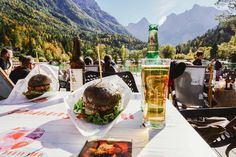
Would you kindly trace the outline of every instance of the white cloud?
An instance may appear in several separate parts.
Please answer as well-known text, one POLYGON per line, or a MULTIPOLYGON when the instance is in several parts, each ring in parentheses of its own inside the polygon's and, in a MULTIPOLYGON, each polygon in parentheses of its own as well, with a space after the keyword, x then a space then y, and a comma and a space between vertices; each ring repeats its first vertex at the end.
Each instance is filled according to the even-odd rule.
POLYGON ((167 17, 166 16, 162 16, 159 21, 158 23, 159 27, 161 25, 166 21, 167 17))
POLYGON ((166 16, 170 15, 169 14, 174 12, 174 9, 178 3, 178 1, 176 0, 171 0, 167 3, 166 4, 166 0, 159 0, 161 1, 156 1, 154 5, 153 5, 151 9, 152 9, 152 15, 154 15, 154 17, 151 17, 151 21, 152 21, 159 24, 160 25, 166 20, 166 16))

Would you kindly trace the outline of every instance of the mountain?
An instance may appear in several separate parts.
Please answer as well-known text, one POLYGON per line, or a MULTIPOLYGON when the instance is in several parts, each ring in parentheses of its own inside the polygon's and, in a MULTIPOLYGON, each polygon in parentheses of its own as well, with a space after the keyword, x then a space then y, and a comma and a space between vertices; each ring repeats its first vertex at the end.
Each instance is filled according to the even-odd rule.
MULTIPOLYGON (((208 7, 200 6, 195 4, 192 9, 186 11, 180 14, 175 14, 173 13, 168 16, 167 17, 165 21, 159 28, 159 40, 160 44, 169 44, 176 45, 180 43, 185 42, 205 33, 208 29, 211 29, 217 26, 218 22, 216 19, 216 16, 224 12, 216 9, 217 8, 212 7, 208 7)), ((137 23, 133 23, 129 24, 126 28, 129 32, 137 38, 143 41, 147 41, 148 37, 148 27, 149 23, 144 17, 142 20, 137 23)))
POLYGON ((185 42, 205 33, 208 29, 212 29, 218 25, 218 21, 216 20, 216 16, 221 14, 223 12, 213 7, 207 7, 196 5, 194 5, 192 9, 188 10, 183 13, 177 15, 175 14, 168 15, 166 21, 160 26, 159 31, 159 38, 160 44, 172 44, 174 45, 185 42))
POLYGON ((0 0, 0 48, 4 46, 11 46, 18 51, 26 55, 38 56, 46 59, 49 61, 55 58, 59 60, 63 57, 68 59, 71 54, 73 45, 72 39, 75 35, 79 35, 81 39, 81 48, 85 55, 94 55, 96 53, 95 46, 100 43, 106 47, 106 52, 118 54, 120 48, 124 45, 131 49, 141 49, 145 44, 131 36, 124 27, 119 24, 116 19, 103 11, 100 8, 94 0, 13 0, 0 0))
POLYGON ((98 4, 97 4, 95 0, 73 0, 76 4, 80 6, 81 9, 85 12, 91 17, 97 21, 105 28, 111 32, 114 32, 122 34, 126 34, 128 33, 123 26, 118 23, 116 19, 107 13, 102 10, 101 9, 98 4))
POLYGON ((190 52, 191 48, 191 52, 195 52, 199 50, 204 52, 204 57, 206 57, 206 59, 217 58, 223 60, 228 60, 234 62, 236 62, 236 33, 236 16, 230 16, 226 18, 224 18, 224 21, 219 24, 216 28, 208 30, 205 34, 199 36, 192 40, 190 40, 186 43, 183 43, 176 46, 177 53, 182 53, 186 54, 190 52))
POLYGON ((128 31, 129 32, 134 36, 140 40, 146 42, 148 39, 148 28, 150 24, 146 18, 142 18, 139 22, 135 23, 131 23, 127 25, 129 26, 126 26, 126 28, 128 31))
MULTIPOLYGON (((40 9, 40 11, 59 20, 64 23, 70 24, 71 25, 83 27, 84 29, 88 29, 94 31, 116 33, 123 34, 127 34, 127 32, 124 27, 117 22, 116 19, 107 13, 101 10, 97 3, 93 0, 34 0, 22 0, 22 3, 24 3, 29 6, 34 8, 35 9, 40 9)), ((15 1, 19 4, 18 0, 15 1)))
MULTIPOLYGON (((213 29, 210 29, 205 33, 204 34, 197 37, 192 40, 190 40, 186 43, 183 43, 176 46, 183 47, 180 49, 192 48, 193 51, 196 51, 198 48, 203 47, 212 47, 215 45, 228 44, 235 45, 234 38, 235 40, 236 24, 236 18, 235 16, 228 19, 226 19, 228 20, 217 25, 217 27, 213 29), (231 42, 232 39, 233 41, 233 43, 229 43, 231 42)), ((233 46, 228 46, 226 49, 230 50, 233 46)), ((231 51, 232 52, 236 50, 231 51)), ((186 53, 188 53, 187 51, 186 53)))

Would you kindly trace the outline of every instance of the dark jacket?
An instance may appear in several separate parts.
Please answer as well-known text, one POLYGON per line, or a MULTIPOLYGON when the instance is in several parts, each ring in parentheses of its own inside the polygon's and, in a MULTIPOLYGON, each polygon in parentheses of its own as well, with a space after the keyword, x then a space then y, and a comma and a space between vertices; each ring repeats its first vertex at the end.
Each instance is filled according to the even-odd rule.
POLYGON ((215 63, 215 70, 219 70, 223 67, 222 66, 221 62, 217 60, 215 63))
POLYGON ((10 77, 11 80, 16 84, 19 79, 23 79, 30 73, 30 69, 22 67, 18 66, 20 67, 17 67, 11 72, 9 77, 10 77))
POLYGON ((105 64, 104 68, 105 72, 111 73, 115 73, 116 71, 116 69, 110 64, 105 64))
POLYGON ((8 69, 9 67, 8 63, 2 58, 0 56, 0 67, 4 70, 8 69))
POLYGON ((193 61, 193 65, 202 65, 202 63, 201 59, 197 59, 193 61))

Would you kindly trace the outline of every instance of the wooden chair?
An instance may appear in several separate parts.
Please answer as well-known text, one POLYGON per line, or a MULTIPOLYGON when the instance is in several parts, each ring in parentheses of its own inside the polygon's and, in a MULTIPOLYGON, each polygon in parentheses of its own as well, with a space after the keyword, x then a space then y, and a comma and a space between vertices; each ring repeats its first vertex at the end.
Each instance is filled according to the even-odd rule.
POLYGON ((10 94, 14 87, 14 84, 5 73, 2 69, 1 67, 0 70, 0 100, 6 99, 10 94))
POLYGON ((99 66, 97 65, 86 65, 85 67, 85 71, 93 71, 98 72, 99 70, 99 66))
MULTIPOLYGON (((138 88, 137 87, 133 76, 131 72, 127 71, 123 72, 111 73, 107 73, 103 72, 102 75, 104 77, 105 77, 113 75, 117 75, 122 78, 123 81, 129 86, 133 93, 134 92, 138 92, 138 88)), ((89 71, 88 71, 84 73, 84 83, 86 83, 96 79, 99 79, 100 77, 100 76, 99 72, 89 71)))
POLYGON ((61 88, 62 90, 63 88, 67 90, 65 91, 70 91, 70 84, 69 80, 65 81, 66 80, 59 80, 59 92, 61 88))
POLYGON ((186 68, 182 75, 179 76, 173 80, 174 84, 174 91, 172 95, 173 103, 179 110, 182 115, 186 118, 211 147, 219 147, 224 146, 229 144, 226 150, 226 154, 228 155, 229 151, 235 147, 236 147, 236 118, 235 120, 236 114, 236 107, 214 108, 209 108, 206 97, 204 100, 204 95, 203 91, 204 87, 204 80, 205 72, 204 67, 198 66, 186 66, 186 68), (212 117, 224 117, 225 119, 223 120, 219 118, 212 119, 212 117), (229 124, 220 126, 224 122, 229 124), (179 108, 180 104, 186 107, 180 107, 179 108), (219 124, 215 125, 216 121, 219 124))

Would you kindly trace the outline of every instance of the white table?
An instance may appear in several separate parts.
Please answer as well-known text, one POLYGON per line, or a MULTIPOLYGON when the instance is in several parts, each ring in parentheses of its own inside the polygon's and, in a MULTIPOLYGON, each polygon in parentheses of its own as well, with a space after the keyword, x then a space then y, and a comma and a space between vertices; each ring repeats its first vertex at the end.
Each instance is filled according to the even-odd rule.
MULTIPOLYGON (((24 154, 25 157, 29 152, 34 152, 36 156, 60 157, 75 156, 79 153, 84 144, 87 139, 80 134, 76 129, 65 112, 65 108, 62 99, 55 98, 48 101, 48 102, 24 104, 20 105, 0 105, 0 122, 1 126, 0 133, 19 127, 34 128, 41 128, 45 130, 45 132, 42 137, 36 140, 30 144, 24 147, 3 152, 0 151, 0 156, 8 156, 5 154, 24 154), (22 112, 7 114, 8 112, 17 109, 22 109, 22 112), (26 107, 29 111, 23 111, 26 107)), ((212 157, 218 157, 214 152, 195 131, 171 104, 169 101, 167 105, 167 118, 166 127, 157 133, 154 138, 150 141, 149 136, 150 132, 141 126, 142 116, 140 109, 140 94, 134 94, 132 99, 115 126, 109 131, 106 137, 132 140, 133 146, 133 156, 146 157, 205 157, 203 156, 212 157)), ((68 93, 62 93, 57 97, 64 96, 68 93)))

